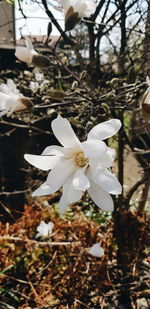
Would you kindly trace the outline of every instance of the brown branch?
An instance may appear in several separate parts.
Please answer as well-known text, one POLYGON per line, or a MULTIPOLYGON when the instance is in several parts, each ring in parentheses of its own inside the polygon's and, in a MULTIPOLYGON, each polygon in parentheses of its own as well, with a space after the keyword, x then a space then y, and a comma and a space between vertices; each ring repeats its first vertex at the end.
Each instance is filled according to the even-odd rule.
POLYGON ((138 209, 138 213, 139 215, 142 214, 147 200, 149 191, 150 184, 150 180, 149 177, 145 183, 142 194, 141 199, 139 203, 138 209))
POLYGON ((43 130, 34 126, 32 126, 24 124, 20 124, 16 123, 3 120, 1 120, 0 123, 3 124, 4 124, 15 127, 23 128, 37 131, 41 133, 47 134, 51 135, 51 132, 43 130))
POLYGON ((142 178, 134 184, 134 185, 129 191, 126 196, 124 203, 125 203, 125 209, 128 210, 130 206, 129 205, 131 199, 134 193, 138 188, 139 186, 145 183, 148 179, 148 175, 146 175, 144 174, 142 178))
POLYGON ((10 192, 4 191, 0 192, 0 195, 13 195, 25 193, 30 191, 30 189, 24 189, 26 190, 22 190, 10 192))

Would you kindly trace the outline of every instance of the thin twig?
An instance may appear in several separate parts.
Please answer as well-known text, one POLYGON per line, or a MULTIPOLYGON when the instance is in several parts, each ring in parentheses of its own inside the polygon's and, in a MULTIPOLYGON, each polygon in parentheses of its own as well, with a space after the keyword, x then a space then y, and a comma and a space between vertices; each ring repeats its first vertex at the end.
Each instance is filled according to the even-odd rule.
POLYGON ((52 246, 62 246, 60 245, 66 246, 71 245, 75 243, 80 243, 80 241, 74 242, 61 242, 45 241, 38 241, 26 238, 18 237, 3 235, 5 236, 0 236, 0 240, 5 240, 17 242, 19 241, 32 244, 37 244, 41 246, 47 246, 45 245, 52 246))
POLYGON ((126 197, 124 203, 125 201, 125 208, 126 210, 129 209, 130 205, 129 204, 132 197, 134 193, 138 188, 139 186, 145 183, 148 179, 148 175, 146 173, 146 175, 144 174, 142 178, 133 185, 133 186, 129 191, 126 197))
POLYGON ((11 195, 22 194, 30 191, 30 189, 26 189, 24 190, 20 190, 11 192, 7 191, 9 192, 5 191, 0 192, 0 195, 11 195))

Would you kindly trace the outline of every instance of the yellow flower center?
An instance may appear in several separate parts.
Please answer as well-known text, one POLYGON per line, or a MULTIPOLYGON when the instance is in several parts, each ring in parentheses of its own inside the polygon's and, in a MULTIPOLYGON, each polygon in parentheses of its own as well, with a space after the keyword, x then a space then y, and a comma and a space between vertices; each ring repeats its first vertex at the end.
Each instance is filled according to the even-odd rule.
POLYGON ((82 152, 78 152, 76 155, 76 159, 75 157, 76 162, 79 167, 84 167, 88 162, 89 161, 88 158, 84 157, 84 153, 82 152))

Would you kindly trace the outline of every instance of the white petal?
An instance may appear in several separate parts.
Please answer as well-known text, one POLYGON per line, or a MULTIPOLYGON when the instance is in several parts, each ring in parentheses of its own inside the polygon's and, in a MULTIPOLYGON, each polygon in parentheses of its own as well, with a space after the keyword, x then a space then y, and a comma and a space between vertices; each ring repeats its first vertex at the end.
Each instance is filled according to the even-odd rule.
POLYGON ((80 150, 81 148, 81 144, 77 137, 76 136, 69 122, 66 118, 62 118, 60 115, 55 119, 53 120, 51 124, 53 132, 56 137, 63 146, 67 148, 71 148, 73 149, 80 150))
POLYGON ((7 87, 12 93, 17 95, 17 97, 19 93, 20 95, 20 91, 17 89, 16 85, 12 79, 8 79, 7 82, 7 87))
POLYGON ((67 158, 71 158, 69 157, 73 156, 74 152, 71 150, 67 149, 63 147, 54 145, 55 146, 50 146, 46 147, 44 151, 43 150, 42 155, 54 155, 63 157, 67 158))
POLYGON ((43 155, 39 155, 25 154, 24 157, 26 161, 27 161, 34 166, 40 169, 45 171, 48 170, 53 169, 60 161, 61 159, 62 158, 54 155, 53 156, 49 155, 51 156, 47 155, 49 156, 43 155))
POLYGON ((76 170, 76 166, 73 159, 68 159, 61 161, 55 168, 51 170, 47 178, 47 182, 54 191, 55 192, 60 189, 65 182, 68 177, 76 170))
POLYGON ((91 198, 97 206, 103 210, 112 212, 114 209, 114 204, 112 199, 110 195, 110 194, 103 190, 93 181, 92 176, 89 168, 86 173, 90 181, 90 189, 89 187, 88 192, 91 198))
POLYGON ((2 117, 7 114, 9 110, 7 109, 4 110, 0 112, 0 117, 2 117))
POLYGON ((146 78, 146 82, 149 87, 150 87, 150 80, 148 76, 146 78))
POLYGON ((83 192, 80 190, 76 190, 72 184, 73 180, 73 175, 71 175, 66 181, 63 186, 63 192, 61 198, 59 202, 59 207, 60 211, 62 214, 66 211, 68 204, 70 204, 79 201, 81 199, 83 192))
POLYGON ((89 158, 89 164, 91 168, 109 168, 113 166, 111 165, 113 165, 116 153, 115 150, 109 147, 107 147, 107 149, 106 153, 104 153, 103 157, 95 158, 89 158))
POLYGON ((104 255, 104 251, 102 247, 101 247, 99 243, 94 244, 90 249, 89 247, 88 253, 93 256, 96 257, 100 257, 104 255))
POLYGON ((107 155, 110 159, 113 164, 114 161, 116 156, 116 152, 115 149, 108 147, 107 148, 107 155))
POLYGON ((121 126, 121 123, 119 119, 113 119, 106 121, 97 125, 89 131, 88 138, 93 139, 98 139, 103 140, 108 138, 116 134, 119 130, 121 126))
POLYGON ((2 110, 6 108, 9 108, 11 105, 11 97, 5 93, 1 92, 0 93, 0 110, 2 110))
POLYGON ((34 50, 33 44, 32 43, 30 39, 31 38, 27 38, 26 37, 25 42, 27 49, 32 50, 34 50))
POLYGON ((85 168, 82 168, 78 169, 75 173, 73 177, 73 185, 76 190, 80 190, 84 191, 88 189, 90 187, 90 183, 86 175, 85 174, 85 168))
POLYGON ((88 139, 88 140, 82 143, 82 145, 84 152, 85 157, 96 158, 100 158, 106 155, 107 147, 105 143, 104 142, 97 139, 88 139))
POLYGON ((105 191, 111 194, 121 194, 122 190, 122 188, 117 178, 107 169, 95 168, 97 169, 92 168, 92 176, 95 183, 99 186, 105 191))
POLYGON ((46 182, 42 184, 39 188, 35 190, 32 194, 33 198, 35 196, 43 196, 48 195, 52 193, 53 193, 57 192, 53 190, 52 189, 47 183, 48 182, 46 182))
POLYGON ((30 64, 32 63, 32 59, 33 55, 30 49, 28 49, 25 47, 16 47, 16 50, 15 55, 19 60, 30 64))
POLYGON ((102 167, 111 167, 113 162, 112 161, 112 157, 108 151, 108 148, 106 144, 102 141, 91 139, 89 139, 81 144, 84 150, 84 155, 89 158, 89 165, 99 165, 102 167))

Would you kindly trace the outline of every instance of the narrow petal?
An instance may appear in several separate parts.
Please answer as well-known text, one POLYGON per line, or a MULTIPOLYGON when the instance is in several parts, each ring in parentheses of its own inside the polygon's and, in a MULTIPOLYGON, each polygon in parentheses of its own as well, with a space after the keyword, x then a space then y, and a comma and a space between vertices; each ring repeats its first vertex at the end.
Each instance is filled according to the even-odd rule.
POLYGON ((30 39, 31 38, 27 38, 26 37, 25 42, 27 49, 32 50, 34 50, 33 44, 32 43, 30 39))
POLYGON ((63 186, 63 192, 61 198, 59 202, 59 207, 60 211, 62 214, 66 211, 68 204, 74 203, 80 200, 82 196, 83 192, 80 190, 76 190, 73 185, 73 175, 71 175, 66 181, 63 186))
POLYGON ((42 184, 39 188, 35 190, 32 194, 33 197, 38 196, 43 196, 48 195, 52 193, 55 193, 55 191, 53 191, 51 187, 46 183, 48 182, 46 182, 42 184))
POLYGON ((105 143, 104 142, 97 139, 88 139, 88 140, 82 143, 82 145, 84 152, 85 157, 96 158, 100 158, 106 155, 107 147, 105 143))
POLYGON ((8 109, 6 109, 0 112, 0 117, 2 117, 8 113, 8 109))
POLYGON ((28 49, 25 47, 16 47, 16 50, 15 55, 19 60, 30 64, 32 61, 33 54, 32 54, 30 49, 28 49))
POLYGON ((43 150, 42 155, 52 155, 61 156, 67 158, 71 158, 69 157, 73 156, 74 152, 70 150, 60 146, 55 145, 53 146, 54 145, 46 147, 44 151, 43 150))
POLYGON ((97 125, 89 131, 88 138, 93 139, 98 139, 103 140, 108 138, 116 134, 119 130, 121 126, 121 123, 119 119, 113 119, 106 121, 97 125))
POLYGON ((107 169, 96 168, 94 169, 93 167, 92 172, 92 176, 95 183, 99 186, 105 191, 111 194, 121 194, 122 190, 122 188, 117 178, 107 169))
POLYGON ((34 166, 40 169, 45 171, 48 170, 53 169, 60 161, 61 159, 62 158, 54 155, 39 155, 25 154, 24 157, 26 161, 27 161, 34 166))
POLYGON ((16 85, 12 79, 8 79, 7 82, 7 87, 11 93, 16 94, 16 95, 20 94, 19 90, 17 89, 16 85))
POLYGON ((53 120, 51 125, 52 127, 53 132, 56 137, 63 146, 67 148, 70 148, 78 150, 83 149, 81 148, 81 144, 80 142, 76 136, 69 122, 66 118, 63 118, 59 115, 55 120, 53 120))
POLYGON ((111 148, 112 147, 107 147, 107 155, 110 159, 113 164, 114 161, 116 156, 116 152, 115 149, 111 148))
POLYGON ((80 190, 85 191, 90 187, 90 183, 86 175, 85 174, 85 168, 81 168, 79 169, 78 169, 75 173, 73 177, 73 186, 76 190, 80 190))
POLYGON ((103 210, 112 212, 114 209, 114 204, 112 199, 110 195, 110 194, 103 190, 93 181, 92 176, 89 168, 86 173, 90 181, 90 189, 89 187, 88 192, 91 198, 97 206, 103 210))
POLYGON ((55 168, 51 170, 47 178, 47 182, 54 191, 55 192, 60 189, 65 182, 68 177, 76 170, 76 166, 73 159, 68 159, 61 161, 55 168))

